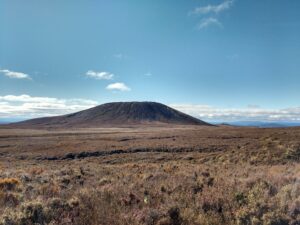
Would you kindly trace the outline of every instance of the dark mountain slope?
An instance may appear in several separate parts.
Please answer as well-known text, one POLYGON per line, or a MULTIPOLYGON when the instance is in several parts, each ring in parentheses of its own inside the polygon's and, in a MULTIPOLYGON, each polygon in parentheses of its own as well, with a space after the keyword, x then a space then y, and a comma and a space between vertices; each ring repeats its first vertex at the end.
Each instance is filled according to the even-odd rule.
POLYGON ((211 125, 200 120, 164 105, 160 103, 150 102, 116 102, 114 103, 109 103, 97 106, 96 107, 63 116, 49 117, 33 119, 17 123, 11 124, 12 126, 25 127, 76 127, 90 127, 113 126, 121 126, 145 124, 170 124, 193 125, 211 125))

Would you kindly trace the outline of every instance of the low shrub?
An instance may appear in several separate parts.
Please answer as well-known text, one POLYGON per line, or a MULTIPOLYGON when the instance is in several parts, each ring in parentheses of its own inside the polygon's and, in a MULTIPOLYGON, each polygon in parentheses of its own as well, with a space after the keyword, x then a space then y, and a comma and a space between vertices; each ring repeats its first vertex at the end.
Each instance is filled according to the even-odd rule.
POLYGON ((10 191, 13 190, 21 183, 19 179, 15 178, 2 178, 4 179, 0 179, 0 190, 6 190, 10 191))

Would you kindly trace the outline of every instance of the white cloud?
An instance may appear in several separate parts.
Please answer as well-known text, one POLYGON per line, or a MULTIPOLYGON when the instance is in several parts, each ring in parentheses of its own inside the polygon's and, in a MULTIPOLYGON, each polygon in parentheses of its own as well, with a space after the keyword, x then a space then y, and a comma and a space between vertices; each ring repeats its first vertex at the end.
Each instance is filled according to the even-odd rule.
POLYGON ((300 121, 300 107, 289 108, 285 109, 267 109, 259 107, 235 108, 218 108, 206 105, 179 104, 171 104, 170 106, 193 116, 209 121, 221 121, 225 122, 230 121, 300 121))
POLYGON ((152 77, 152 73, 149 72, 143 75, 150 77, 151 75, 152 77))
POLYGON ((223 27, 221 22, 216 18, 211 17, 209 18, 205 18, 201 20, 197 27, 199 29, 201 29, 214 25, 214 26, 223 27))
POLYGON ((123 83, 111 83, 113 84, 109 84, 106 88, 107 90, 111 90, 126 91, 130 91, 131 89, 123 83))
POLYGON ((201 7, 198 7, 193 10, 190 14, 201 15, 206 14, 213 13, 217 14, 223 11, 230 9, 230 8, 233 4, 234 0, 228 0, 218 5, 209 5, 201 7))
POLYGON ((103 80, 112 80, 114 78, 114 74, 107 72, 98 72, 91 70, 90 70, 86 72, 86 76, 96 79, 103 80))
MULTIPOLYGON (((0 118, 10 118, 17 117, 30 118, 61 115, 79 111, 93 107, 100 104, 96 101, 85 99, 62 99, 47 97, 35 97, 23 94, 25 95, 12 95, 0 96, 0 118)), ((223 122, 238 121, 291 121, 300 122, 300 107, 287 108, 281 109, 268 109, 254 105, 250 105, 245 108, 219 108, 207 105, 181 104, 171 104, 169 106, 186 113, 204 120, 205 121, 221 121, 223 122)), ((108 90, 130 90, 127 86, 121 83, 115 83, 108 90)))
POLYGON ((30 118, 48 116, 53 116, 71 113, 75 112, 96 106, 98 102, 92 100, 82 99, 61 99, 46 97, 34 97, 27 95, 8 95, 4 96, 0 96, 0 118, 6 118, 19 117, 30 118))
POLYGON ((2 73, 6 76, 13 79, 31 79, 31 77, 27 74, 20 72, 11 71, 7 69, 2 69, 4 70, 0 70, 0 73, 2 73))
POLYGON ((41 101, 50 102, 56 102, 59 100, 55 98, 41 97, 33 97, 23 94, 25 95, 17 95, 19 96, 14 95, 10 95, 0 96, 0 101, 18 102, 43 102, 41 101))

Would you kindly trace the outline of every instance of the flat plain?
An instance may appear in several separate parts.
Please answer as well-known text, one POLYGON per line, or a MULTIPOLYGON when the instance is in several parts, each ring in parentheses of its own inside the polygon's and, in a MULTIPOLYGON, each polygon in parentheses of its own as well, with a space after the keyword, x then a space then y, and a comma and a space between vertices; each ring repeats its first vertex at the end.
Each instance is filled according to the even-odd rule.
POLYGON ((6 225, 23 224, 186 224, 291 224, 295 225, 300 223, 300 128, 248 128, 224 126, 136 126, 119 128, 59 129, 12 129, 2 126, 0 131, 0 224, 6 225))

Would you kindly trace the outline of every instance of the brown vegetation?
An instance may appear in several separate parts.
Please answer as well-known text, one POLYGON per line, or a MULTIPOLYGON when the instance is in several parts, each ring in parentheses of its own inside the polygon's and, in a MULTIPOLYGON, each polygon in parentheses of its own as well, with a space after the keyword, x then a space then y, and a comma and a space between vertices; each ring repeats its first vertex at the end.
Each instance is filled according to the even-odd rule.
POLYGON ((186 127, 178 127, 173 129, 165 128, 145 128, 109 129, 68 131, 0 130, 0 225, 59 224, 104 224, 151 224, 155 225, 198 224, 279 225, 283 224, 296 225, 300 223, 300 167, 299 160, 300 128, 278 129, 269 129, 217 127, 204 128, 186 127), (109 152, 106 154, 91 154, 102 151, 109 152), (79 153, 85 157, 78 157, 79 153))

